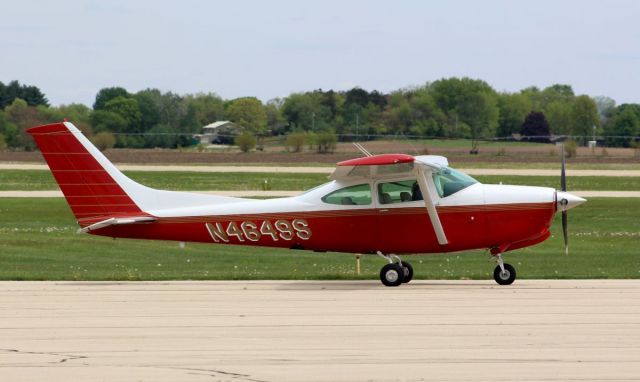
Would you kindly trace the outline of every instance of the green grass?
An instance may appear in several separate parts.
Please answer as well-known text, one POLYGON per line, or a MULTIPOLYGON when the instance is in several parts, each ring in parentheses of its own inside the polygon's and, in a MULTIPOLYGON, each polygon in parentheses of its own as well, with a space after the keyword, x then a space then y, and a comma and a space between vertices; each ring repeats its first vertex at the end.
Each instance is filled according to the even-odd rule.
MULTIPOLYGON (((305 190, 326 182, 328 174, 307 174, 285 173, 276 174, 264 173, 216 173, 182 172, 134 171, 129 171, 124 173, 139 183, 154 188, 172 190, 264 190, 265 180, 269 183, 267 189, 278 190, 305 190)), ((54 190, 58 188, 54 178, 49 170, 0 170, 0 190, 54 190)))
MULTIPOLYGON (((189 243, 182 249, 174 242, 157 242, 107 238, 75 234, 77 226, 64 200, 56 198, 48 199, 3 198, 0 204, 0 280, 145 280, 202 279, 375 279, 384 262, 376 256, 367 256, 362 259, 363 273, 359 278, 354 275, 354 256, 347 254, 313 252, 189 243)), ((558 218, 552 227, 553 237, 538 246, 507 253, 504 259, 516 267, 520 278, 640 278, 640 227, 636 214, 640 207, 640 199, 594 198, 569 213, 571 252, 569 256, 564 256, 558 218)), ((484 251, 472 251, 444 256, 405 256, 414 266, 417 278, 438 279, 490 279, 495 265, 484 251)))
MULTIPOLYGON (((147 186, 160 189, 177 190, 259 190, 267 189, 274 190, 306 190, 328 181, 326 174, 291 174, 283 173, 277 174, 255 173, 209 173, 187 172, 148 172, 132 171, 127 173, 131 178, 147 186), (268 187, 264 189, 265 179, 268 183, 268 187)), ((0 170, 0 190, 54 190, 58 189, 54 179, 50 172, 45 170, 0 170)), ((568 190, 614 190, 627 191, 640 190, 640 177, 568 177, 568 190)), ((475 176, 480 182, 490 184, 505 184, 559 187, 559 177, 531 176, 475 176)))
MULTIPOLYGON (((548 162, 524 162, 520 163, 508 162, 454 162, 450 161, 450 165, 455 168, 475 169, 480 168, 503 169, 546 169, 557 170, 558 174, 560 173, 560 163, 548 162)), ((640 170, 640 163, 571 163, 567 165, 567 169, 578 170, 640 170)))
MULTIPOLYGON (((569 191, 574 190, 587 190, 591 191, 596 190, 637 191, 640 191, 640 177, 567 177, 567 188, 569 191)), ((536 176, 474 176, 474 178, 483 183, 488 184, 501 184, 539 186, 550 187, 560 189, 560 175, 556 177, 536 176)))
MULTIPOLYGON (((397 142, 402 142, 413 145, 420 144, 430 148, 467 148, 471 149, 472 145, 472 141, 468 139, 429 139, 407 140, 398 139, 397 142)), ((507 148, 512 147, 546 147, 553 148, 554 145, 546 143, 523 142, 505 141, 479 141, 479 147, 481 151, 483 147, 503 147, 507 148)))

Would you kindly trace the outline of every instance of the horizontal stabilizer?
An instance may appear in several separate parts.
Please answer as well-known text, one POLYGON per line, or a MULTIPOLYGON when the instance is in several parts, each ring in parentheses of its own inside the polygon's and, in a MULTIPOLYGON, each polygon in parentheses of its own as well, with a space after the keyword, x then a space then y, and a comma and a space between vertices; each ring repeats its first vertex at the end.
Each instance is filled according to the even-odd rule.
POLYGON ((132 217, 114 218, 110 218, 90 225, 85 227, 78 230, 78 233, 85 233, 110 226, 115 225, 123 225, 141 223, 147 223, 152 222, 157 220, 156 218, 149 216, 142 216, 138 217, 132 217))

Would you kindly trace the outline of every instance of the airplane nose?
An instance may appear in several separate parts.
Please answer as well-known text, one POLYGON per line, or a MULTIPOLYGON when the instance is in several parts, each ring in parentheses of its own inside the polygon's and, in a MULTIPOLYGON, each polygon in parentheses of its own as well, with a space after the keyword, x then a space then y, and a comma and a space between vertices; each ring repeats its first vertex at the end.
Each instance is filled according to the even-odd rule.
POLYGON ((585 199, 567 192, 558 191, 556 192, 557 198, 556 197, 558 210, 562 210, 563 208, 567 210, 575 207, 587 201, 585 199))

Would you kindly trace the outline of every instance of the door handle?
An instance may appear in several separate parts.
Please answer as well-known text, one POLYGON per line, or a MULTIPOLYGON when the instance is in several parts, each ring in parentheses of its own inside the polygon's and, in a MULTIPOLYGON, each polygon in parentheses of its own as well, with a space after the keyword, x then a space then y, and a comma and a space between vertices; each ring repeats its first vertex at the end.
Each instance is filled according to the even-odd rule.
POLYGON ((387 212, 390 210, 388 209, 381 209, 378 211, 383 212, 387 212))

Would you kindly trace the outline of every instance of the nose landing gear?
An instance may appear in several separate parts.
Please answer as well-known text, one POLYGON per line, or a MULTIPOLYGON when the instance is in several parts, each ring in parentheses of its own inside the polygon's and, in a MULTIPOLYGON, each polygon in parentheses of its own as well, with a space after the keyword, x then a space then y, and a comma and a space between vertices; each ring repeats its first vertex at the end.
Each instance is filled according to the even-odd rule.
POLYGON ((380 281, 386 286, 394 287, 411 281, 413 277, 413 267, 407 262, 403 261, 396 255, 391 254, 389 255, 385 255, 378 251, 377 254, 387 260, 389 262, 380 270, 380 281), (393 261, 397 259, 397 263, 393 261))
POLYGON ((494 255, 494 256, 498 264, 494 270, 493 276, 495 281, 500 285, 510 285, 515 281, 516 277, 516 272, 515 268, 511 265, 503 262, 501 254, 494 255))

